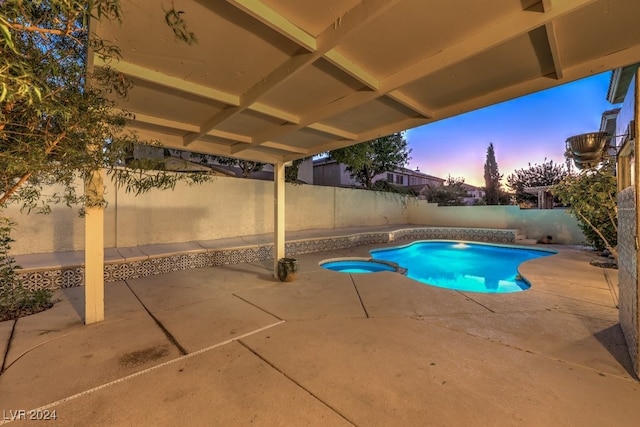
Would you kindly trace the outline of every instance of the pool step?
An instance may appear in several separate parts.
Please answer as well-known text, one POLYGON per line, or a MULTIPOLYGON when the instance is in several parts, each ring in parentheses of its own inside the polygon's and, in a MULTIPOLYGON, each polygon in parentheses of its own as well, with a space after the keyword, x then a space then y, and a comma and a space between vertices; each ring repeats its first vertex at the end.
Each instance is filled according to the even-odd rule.
POLYGON ((522 245, 534 245, 538 243, 536 239, 519 239, 521 240, 516 240, 516 243, 522 245))
POLYGON ((537 239, 528 239, 525 233, 521 230, 517 230, 516 233, 515 239, 515 243, 525 245, 533 245, 537 243, 537 239))

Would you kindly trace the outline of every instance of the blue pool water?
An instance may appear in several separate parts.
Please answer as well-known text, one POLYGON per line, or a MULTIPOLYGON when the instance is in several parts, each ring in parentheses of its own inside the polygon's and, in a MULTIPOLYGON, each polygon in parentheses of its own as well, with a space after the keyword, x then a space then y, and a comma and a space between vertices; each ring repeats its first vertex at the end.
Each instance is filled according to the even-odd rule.
POLYGON ((435 241, 423 241, 396 248, 372 250, 372 258, 395 262, 408 271, 407 276, 423 283, 440 287, 464 291, 491 293, 504 293, 521 291, 529 288, 529 284, 518 276, 518 266, 525 261, 554 254, 554 252, 463 242, 435 241))
POLYGON ((346 273, 371 273, 383 271, 395 271, 395 268, 389 265, 378 262, 373 262, 362 260, 340 260, 327 262, 321 264, 322 267, 331 270, 346 273))

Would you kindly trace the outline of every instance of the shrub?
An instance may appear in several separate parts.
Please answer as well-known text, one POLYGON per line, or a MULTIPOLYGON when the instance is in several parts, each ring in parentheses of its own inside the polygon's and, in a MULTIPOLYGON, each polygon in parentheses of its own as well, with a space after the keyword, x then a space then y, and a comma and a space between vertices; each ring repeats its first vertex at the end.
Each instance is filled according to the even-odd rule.
POLYGON ((588 241, 597 250, 608 249, 617 260, 617 183, 615 175, 615 164, 612 159, 608 159, 601 167, 585 170, 577 175, 569 175, 561 182, 552 188, 552 193, 560 199, 567 207, 568 212, 576 216, 580 227, 588 241))
POLYGON ((10 245, 13 240, 10 235, 15 224, 6 218, 0 218, 0 321, 13 319, 46 310, 52 306, 52 291, 47 289, 32 290, 25 288, 17 276, 15 270, 21 267, 15 264, 15 259, 9 255, 10 245))

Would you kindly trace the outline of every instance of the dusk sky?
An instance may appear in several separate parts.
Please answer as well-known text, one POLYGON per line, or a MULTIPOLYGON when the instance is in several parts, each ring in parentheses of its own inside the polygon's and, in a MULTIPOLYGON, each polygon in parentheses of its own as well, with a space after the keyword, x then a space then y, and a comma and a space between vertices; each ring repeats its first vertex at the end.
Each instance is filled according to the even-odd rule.
POLYGON ((419 167, 421 172, 443 178, 448 176, 464 178, 467 183, 484 187, 483 169, 489 143, 493 143, 499 170, 504 179, 515 170, 528 167, 528 163, 542 163, 545 158, 564 164, 565 141, 570 136, 599 130, 602 113, 617 106, 609 103, 606 98, 611 73, 607 72, 555 88, 502 103, 409 130, 405 136, 412 151, 408 167, 412 169, 419 167))

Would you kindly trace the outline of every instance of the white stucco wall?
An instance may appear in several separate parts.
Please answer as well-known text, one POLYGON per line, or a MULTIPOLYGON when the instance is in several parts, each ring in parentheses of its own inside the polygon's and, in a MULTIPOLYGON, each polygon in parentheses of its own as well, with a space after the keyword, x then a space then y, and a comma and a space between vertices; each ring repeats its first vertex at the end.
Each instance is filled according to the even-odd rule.
MULTIPOLYGON (((109 203, 105 213, 105 247, 128 247, 140 245, 209 240, 273 232, 273 182, 225 177, 218 177, 212 182, 195 186, 179 183, 173 191, 153 190, 137 197, 122 190, 116 191, 111 183, 107 181, 106 197, 109 203)), ((358 189, 286 184, 286 231, 349 227, 412 224, 430 226, 447 226, 522 229, 530 239, 549 234, 559 243, 580 244, 585 240, 574 219, 560 210, 522 210, 513 206, 442 207, 412 198, 389 193, 379 193, 358 189)), ((19 224, 14 233, 13 254, 41 253, 84 250, 84 221, 75 209, 54 205, 52 214, 43 215, 20 213, 17 206, 10 207, 4 212, 19 224)))
POLYGON ((411 224, 430 226, 472 227, 520 229, 529 239, 536 239, 551 234, 555 243, 564 244, 582 244, 585 240, 584 236, 577 224, 576 220, 563 209, 542 210, 538 209, 521 209, 517 206, 463 206, 441 207, 423 200, 419 200, 409 206, 409 220, 411 224))

